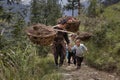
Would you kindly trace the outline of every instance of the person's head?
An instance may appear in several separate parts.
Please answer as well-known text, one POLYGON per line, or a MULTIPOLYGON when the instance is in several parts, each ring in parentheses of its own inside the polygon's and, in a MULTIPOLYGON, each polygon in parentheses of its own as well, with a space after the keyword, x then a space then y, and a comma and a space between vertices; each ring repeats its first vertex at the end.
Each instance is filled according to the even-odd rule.
POLYGON ((58 24, 62 25, 60 26, 61 28, 65 28, 67 24, 68 19, 64 19, 58 22, 58 24))
POLYGON ((81 43, 80 39, 76 39, 75 44, 78 46, 80 46, 80 41, 81 43))

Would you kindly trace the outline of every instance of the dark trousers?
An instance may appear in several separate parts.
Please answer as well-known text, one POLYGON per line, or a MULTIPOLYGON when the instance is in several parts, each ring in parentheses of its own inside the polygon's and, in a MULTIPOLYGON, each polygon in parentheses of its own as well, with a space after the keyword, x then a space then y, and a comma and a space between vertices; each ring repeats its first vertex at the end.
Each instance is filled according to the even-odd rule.
POLYGON ((83 60, 83 57, 80 57, 76 56, 77 64, 78 67, 80 67, 83 60))
POLYGON ((76 61, 75 54, 72 52, 68 52, 68 64, 72 63, 71 62, 71 60, 70 62, 71 58, 73 58, 73 62, 76 66, 76 61))
POLYGON ((55 47, 56 49, 56 51, 54 53, 54 58, 56 66, 58 65, 58 57, 60 56, 59 62, 59 66, 62 66, 63 64, 63 63, 65 56, 63 51, 63 47, 60 45, 59 45, 55 47))

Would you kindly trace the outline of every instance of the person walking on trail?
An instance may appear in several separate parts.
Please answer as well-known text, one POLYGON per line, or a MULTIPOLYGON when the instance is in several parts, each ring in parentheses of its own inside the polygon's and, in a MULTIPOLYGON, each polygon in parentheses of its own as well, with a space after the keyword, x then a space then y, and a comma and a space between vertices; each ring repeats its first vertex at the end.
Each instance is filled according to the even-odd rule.
POLYGON ((88 51, 86 46, 83 44, 82 45, 80 39, 76 39, 74 47, 71 49, 75 51, 76 58, 77 62, 76 60, 77 64, 77 69, 80 69, 82 61, 83 61, 84 53, 88 51))
POLYGON ((71 34, 70 37, 70 43, 68 47, 67 45, 68 55, 68 64, 69 66, 72 62, 70 61, 73 61, 74 65, 76 65, 76 60, 74 52, 72 50, 73 45, 74 47, 76 35, 75 34, 71 34))
POLYGON ((52 47, 53 49, 54 59, 56 66, 60 67, 61 66, 62 66, 65 58, 66 52, 66 47, 65 40, 68 46, 70 42, 68 36, 69 35, 65 32, 59 31, 60 30, 64 30, 68 20, 66 19, 63 20, 58 23, 59 24, 55 26, 54 29, 58 30, 55 38, 54 39, 52 47), (58 62, 58 57, 60 57, 60 58, 58 62))

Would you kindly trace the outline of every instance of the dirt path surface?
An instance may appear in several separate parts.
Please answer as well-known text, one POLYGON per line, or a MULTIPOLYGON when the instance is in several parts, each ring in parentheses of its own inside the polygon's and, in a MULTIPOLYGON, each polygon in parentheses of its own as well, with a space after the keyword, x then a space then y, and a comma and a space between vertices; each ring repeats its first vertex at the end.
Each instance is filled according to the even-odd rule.
POLYGON ((77 67, 72 64, 69 66, 65 65, 61 67, 61 70, 60 70, 63 76, 63 79, 61 80, 120 80, 120 78, 114 74, 112 74, 102 71, 97 70, 93 68, 88 67, 88 66, 83 63, 82 64, 81 69, 77 70, 76 68, 77 67))

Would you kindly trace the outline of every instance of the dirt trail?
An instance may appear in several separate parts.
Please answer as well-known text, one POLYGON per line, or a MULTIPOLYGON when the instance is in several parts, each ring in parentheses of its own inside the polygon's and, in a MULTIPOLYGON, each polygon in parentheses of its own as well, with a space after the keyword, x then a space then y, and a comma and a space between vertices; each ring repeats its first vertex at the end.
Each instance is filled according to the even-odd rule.
POLYGON ((76 65, 75 67, 72 63, 70 66, 64 65, 63 67, 62 65, 61 72, 63 76, 63 79, 61 80, 120 80, 120 77, 116 76, 114 73, 112 74, 102 71, 97 70, 93 68, 88 67, 88 66, 83 63, 82 64, 81 69, 77 70, 76 69, 76 65))

